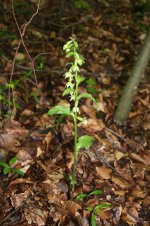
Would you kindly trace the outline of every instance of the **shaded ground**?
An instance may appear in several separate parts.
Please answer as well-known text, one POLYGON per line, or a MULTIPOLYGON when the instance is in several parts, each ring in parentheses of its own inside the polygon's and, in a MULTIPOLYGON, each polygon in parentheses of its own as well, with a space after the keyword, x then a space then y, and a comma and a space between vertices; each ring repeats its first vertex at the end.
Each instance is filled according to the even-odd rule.
MULTIPOLYGON (((104 225, 109 226, 113 225, 122 226, 132 225, 141 226, 150 226, 150 142, 150 90, 149 77, 150 69, 148 68, 142 81, 131 112, 126 125, 120 128, 113 123, 113 116, 123 87, 128 77, 137 53, 148 29, 150 21, 150 6, 129 1, 113 1, 89 1, 89 10, 78 9, 69 1, 56 1, 55 5, 51 0, 44 5, 27 29, 24 39, 29 52, 33 58, 40 54, 36 59, 35 67, 38 81, 38 87, 36 87, 29 59, 22 46, 18 52, 22 54, 23 60, 16 62, 13 77, 15 88, 14 94, 16 103, 12 113, 16 116, 9 119, 5 118, 8 108, 8 88, 4 85, 9 81, 15 52, 19 41, 19 37, 11 10, 11 3, 0 3, 1 14, 0 31, 0 51, 1 55, 0 64, 0 81, 1 95, 5 97, 0 103, 1 117, 0 128, 0 159, 8 162, 16 153, 18 161, 14 165, 25 172, 24 178, 12 173, 4 176, 1 168, 0 181, 0 225, 43 225, 86 226, 90 225, 90 214, 86 207, 92 207, 101 203, 110 203, 111 207, 104 209, 96 214, 97 225, 104 225), (68 103, 68 99, 64 100, 61 95, 65 84, 62 76, 66 70, 66 61, 62 48, 73 32, 76 36, 85 59, 85 64, 82 72, 86 77, 95 79, 96 83, 92 88, 98 91, 94 95, 97 100, 97 105, 88 100, 82 101, 80 107, 82 115, 87 117, 87 124, 79 125, 79 134, 91 134, 95 139, 94 145, 88 150, 81 150, 77 169, 78 179, 78 184, 75 191, 75 195, 82 193, 89 193, 94 190, 99 189, 103 191, 103 195, 92 195, 82 201, 71 200, 70 193, 71 189, 68 178, 73 162, 73 151, 72 122, 68 119, 60 124, 58 119, 47 115, 47 111, 54 105, 59 103, 63 104, 68 103)), ((35 5, 27 1, 23 5, 22 1, 15 1, 16 16, 20 25, 29 19, 36 9, 35 5)), ((85 82, 79 92, 89 90, 89 85, 85 82)))

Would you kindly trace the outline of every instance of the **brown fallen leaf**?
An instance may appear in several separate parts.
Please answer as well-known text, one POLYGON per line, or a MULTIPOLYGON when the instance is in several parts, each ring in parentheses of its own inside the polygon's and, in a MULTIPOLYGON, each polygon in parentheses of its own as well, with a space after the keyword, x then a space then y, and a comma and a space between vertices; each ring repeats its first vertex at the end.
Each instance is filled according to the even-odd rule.
POLYGON ((95 133, 103 130, 105 126, 102 120, 100 120, 93 118, 89 118, 91 119, 88 119, 84 122, 80 124, 80 127, 84 128, 87 131, 91 133, 95 133))
POLYGON ((124 189, 127 188, 129 188, 131 185, 124 180, 122 179, 117 176, 113 175, 112 178, 112 182, 119 186, 120 187, 124 189))
POLYGON ((0 134, 0 148, 5 149, 8 151, 15 151, 15 145, 17 142, 17 138, 16 138, 12 135, 5 133, 4 134, 0 134))
POLYGON ((16 209, 17 208, 26 200, 30 193, 28 190, 23 193, 10 195, 12 196, 10 198, 12 206, 16 209))
POLYGON ((137 198, 145 198, 148 192, 143 189, 144 188, 136 187, 136 189, 135 187, 131 193, 131 195, 135 197, 135 198, 139 197, 137 198))
POLYGON ((117 150, 116 152, 115 150, 115 157, 117 161, 126 156, 123 152, 117 150))
POLYGON ((119 223, 122 211, 122 206, 115 206, 117 207, 113 208, 113 213, 114 211, 113 218, 113 223, 116 225, 119 223))
POLYGON ((77 212, 77 211, 82 209, 81 205, 78 204, 74 202, 69 200, 70 201, 65 202, 64 205, 65 209, 67 209, 71 214, 75 215, 77 212))
POLYGON ((107 167, 103 166, 101 167, 96 167, 96 174, 98 177, 102 177, 104 179, 110 179, 111 177, 112 170, 107 167))
POLYGON ((112 214, 111 211, 105 210, 101 211, 100 211, 95 215, 97 215, 103 220, 111 219, 112 218, 112 214))
POLYGON ((45 209, 41 207, 38 203, 36 205, 35 201, 31 201, 31 199, 27 206, 28 207, 24 208, 24 214, 27 221, 29 225, 36 224, 38 226, 45 226, 47 217, 48 215, 48 211, 44 210, 45 209))

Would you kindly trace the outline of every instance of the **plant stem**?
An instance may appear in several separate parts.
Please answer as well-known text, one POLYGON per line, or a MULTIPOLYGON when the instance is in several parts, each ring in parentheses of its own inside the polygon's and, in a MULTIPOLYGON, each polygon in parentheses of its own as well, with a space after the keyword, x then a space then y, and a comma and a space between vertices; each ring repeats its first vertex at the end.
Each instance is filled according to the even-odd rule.
MULTIPOLYGON (((77 143, 78 136, 77 131, 77 111, 75 111, 74 114, 74 119, 73 117, 74 121, 74 159, 73 170, 72 175, 73 181, 72 190, 72 194, 74 194, 74 192, 76 181, 76 174, 77 158, 78 156, 77 143)), ((78 107, 78 98, 77 100, 78 94, 78 85, 76 81, 75 94, 75 107, 78 107)))
POLYGON ((75 186, 76 182, 76 172, 77 158, 77 123, 76 114, 75 112, 74 119, 74 158, 73 169, 72 176, 73 180, 72 193, 74 193, 75 186))

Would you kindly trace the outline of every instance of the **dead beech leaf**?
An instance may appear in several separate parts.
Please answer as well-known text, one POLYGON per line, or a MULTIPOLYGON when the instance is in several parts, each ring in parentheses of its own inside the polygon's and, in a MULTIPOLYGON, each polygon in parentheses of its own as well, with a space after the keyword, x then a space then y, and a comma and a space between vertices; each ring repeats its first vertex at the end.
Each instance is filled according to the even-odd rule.
POLYGON ((65 204, 65 209, 67 209, 71 214, 75 215, 77 211, 82 209, 81 205, 78 204, 74 202, 69 200, 69 202, 68 200, 65 204))
POLYGON ((5 133, 7 134, 0 134, 0 148, 1 148, 5 149, 9 151, 10 150, 11 151, 15 151, 15 144, 17 143, 17 139, 12 135, 5 133))
POLYGON ((135 225, 136 221, 136 219, 130 215, 126 213, 127 214, 123 214, 121 217, 122 220, 130 225, 135 225))
POLYGON ((52 139, 52 134, 53 133, 49 132, 44 139, 44 141, 46 144, 46 150, 48 150, 52 139))
POLYGON ((21 113, 21 117, 28 117, 33 115, 34 113, 34 112, 28 109, 26 109, 21 113))
POLYGON ((107 210, 102 210, 104 211, 100 211, 95 215, 97 215, 103 220, 111 219, 112 217, 112 213, 111 212, 107 210))
POLYGON ((25 162, 24 161, 28 160, 32 160, 32 157, 30 153, 30 150, 26 149, 20 149, 17 154, 17 160, 21 161, 25 162))
POLYGON ((114 194, 121 196, 125 196, 126 192, 125 190, 114 190, 114 192, 113 190, 114 194))
POLYGON ((112 182, 124 189, 127 188, 129 188, 131 185, 121 178, 117 177, 119 176, 114 176, 113 174, 112 178, 112 182))
POLYGON ((143 188, 138 187, 140 188, 134 188, 132 192, 131 193, 132 196, 140 198, 145 198, 147 194, 147 190, 146 192, 143 188))
POLYGON ((116 225, 119 223, 122 211, 122 206, 115 206, 117 207, 113 208, 114 214, 113 219, 113 223, 116 225))
POLYGON ((1 76, 0 77, 0 84, 4 84, 8 82, 7 81, 5 77, 1 76))
POLYGON ((96 174, 98 177, 102 177, 104 179, 110 179, 111 177, 112 170, 104 166, 100 167, 96 167, 96 174))
POLYGON ((125 154, 119 151, 115 151, 115 157, 118 162, 121 158, 125 157, 125 154))
POLYGON ((87 107, 89 106, 83 105, 82 104, 81 109, 88 117, 92 118, 96 118, 96 109, 93 108, 93 106, 87 107))
POLYGON ((41 156, 44 152, 45 151, 40 148, 42 147, 37 147, 37 151, 36 156, 37 157, 41 156))
POLYGON ((12 135, 13 135, 13 136, 18 138, 19 136, 19 139, 25 137, 29 134, 29 131, 26 129, 19 127, 21 128, 8 128, 4 130, 8 133, 6 134, 12 135))
POLYGON ((29 225, 32 225, 33 223, 37 225, 38 226, 45 226, 46 220, 48 215, 48 211, 46 211, 40 207, 40 205, 34 203, 34 201, 30 201, 29 204, 31 204, 26 206, 28 207, 24 208, 24 214, 27 221, 29 225))
POLYGON ((25 193, 15 194, 11 195, 10 199, 11 201, 12 206, 16 209, 17 208, 26 200, 29 195, 30 192, 28 191, 23 192, 25 193))
POLYGON ((10 181, 9 188, 11 188, 11 186, 14 186, 18 184, 31 184, 35 183, 25 178, 17 178, 17 179, 12 181, 11 183, 10 181))
POLYGON ((105 126, 102 120, 94 119, 95 118, 92 118, 88 119, 84 122, 86 123, 81 123, 80 126, 88 131, 88 132, 92 133, 96 132, 95 133, 103 130, 105 126))

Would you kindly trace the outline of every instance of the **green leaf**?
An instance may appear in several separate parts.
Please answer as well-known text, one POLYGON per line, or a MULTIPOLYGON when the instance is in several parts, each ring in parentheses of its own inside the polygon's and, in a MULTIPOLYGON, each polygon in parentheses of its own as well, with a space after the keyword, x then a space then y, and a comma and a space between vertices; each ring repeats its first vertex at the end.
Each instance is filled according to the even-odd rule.
POLYGON ((5 175, 9 173, 11 171, 10 168, 11 167, 5 167, 3 170, 3 172, 5 175))
POLYGON ((92 213, 91 216, 91 224, 92 226, 96 226, 96 221, 94 213, 92 213))
POLYGON ((10 170, 17 174, 23 176, 24 176, 24 171, 23 173, 20 169, 14 168, 13 168, 10 170))
POLYGON ((94 94, 98 94, 99 92, 97 89, 91 86, 88 86, 87 89, 88 93, 94 94))
POLYGON ((49 116, 50 115, 58 115, 56 114, 60 115, 71 116, 70 108, 65 106, 56 106, 52 108, 48 111, 49 116))
POLYGON ((91 207, 86 207, 85 209, 89 211, 90 212, 94 211, 93 210, 93 208, 91 207))
POLYGON ((82 98, 86 98, 90 99, 94 102, 96 102, 95 98, 92 98, 94 97, 90 94, 87 93, 83 93, 78 96, 78 100, 80 100, 82 98))
POLYGON ((73 89, 74 85, 75 84, 71 82, 67 82, 66 85, 66 87, 73 89))
POLYGON ((74 186, 75 185, 77 184, 76 178, 75 178, 71 175, 69 175, 70 184, 74 186))
POLYGON ((83 119, 84 118, 77 116, 77 118, 76 116, 77 120, 81 121, 82 123, 83 119))
POLYGON ((4 96, 0 94, 0 100, 3 100, 4 98, 4 96))
POLYGON ((111 204, 109 203, 105 203, 101 204, 98 204, 94 209, 94 211, 98 211, 99 210, 104 209, 111 206, 111 204))
POLYGON ((77 148, 78 150, 82 148, 89 148, 92 144, 94 139, 92 139, 94 138, 88 135, 85 135, 78 138, 77 148))
POLYGON ((65 78, 69 78, 73 76, 72 75, 71 72, 66 72, 64 75, 65 78))
POLYGON ((86 82, 88 85, 95 86, 96 84, 95 80, 91 78, 87 80, 86 81, 86 82))
POLYGON ((103 191, 101 190, 96 190, 92 191, 89 195, 98 195, 103 193, 103 191))
POLYGON ((73 56, 74 56, 74 52, 68 52, 66 56, 67 58, 73 56))
POLYGON ((17 156, 13 157, 13 158, 9 160, 9 165, 11 165, 15 163, 17 159, 17 156))
POLYGON ((4 167, 5 168, 9 168, 9 165, 6 163, 2 161, 0 161, 0 166, 4 167))
POLYGON ((63 47, 63 50, 65 50, 69 48, 70 50, 70 48, 73 44, 72 45, 72 40, 68 41, 63 47))
POLYGON ((80 70, 78 66, 79 65, 73 64, 72 67, 71 67, 73 72, 79 72, 80 70))
POLYGON ((75 79, 78 85, 85 80, 85 77, 77 75, 76 77, 75 75, 75 79))
POLYGON ((72 88, 69 88, 65 89, 62 95, 63 96, 64 96, 72 92, 74 90, 72 88))
POLYGON ((82 200, 88 196, 87 194, 82 193, 78 195, 77 195, 75 199, 77 200, 75 201, 79 201, 82 200))
POLYGON ((15 86, 14 83, 7 83, 6 86, 8 88, 12 88, 12 90, 15 86))

